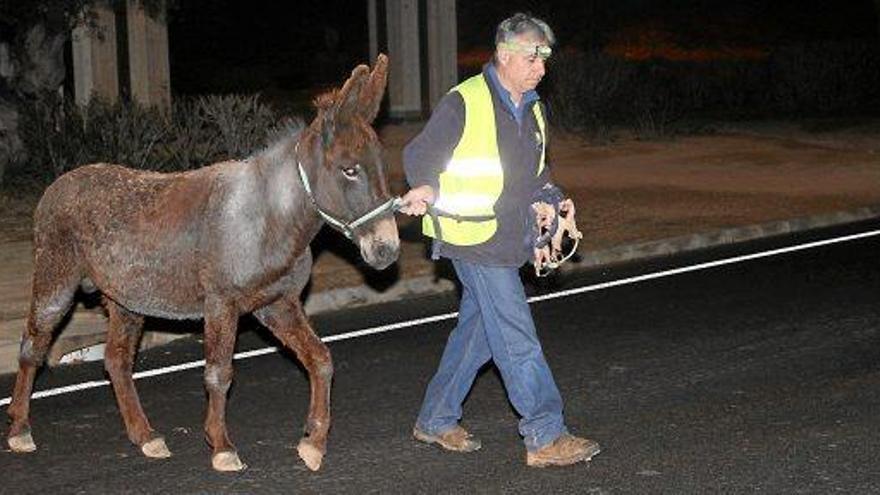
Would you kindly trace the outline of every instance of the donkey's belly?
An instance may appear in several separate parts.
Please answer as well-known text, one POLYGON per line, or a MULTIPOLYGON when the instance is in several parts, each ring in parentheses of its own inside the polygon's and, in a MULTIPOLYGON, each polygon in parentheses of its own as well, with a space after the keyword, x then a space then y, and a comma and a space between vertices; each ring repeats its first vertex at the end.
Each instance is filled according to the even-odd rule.
POLYGON ((173 319, 197 319, 203 317, 206 292, 202 278, 207 275, 213 286, 212 292, 237 306, 242 313, 247 313, 273 302, 283 296, 298 296, 307 283, 312 263, 311 251, 307 249, 295 261, 292 266, 277 267, 273 276, 256 276, 237 281, 222 267, 191 258, 181 262, 180 250, 175 250, 170 254, 161 250, 148 255, 132 253, 130 247, 117 247, 113 249, 101 249, 90 261, 89 278, 94 286, 108 297, 133 312, 149 316, 173 319))
POLYGON ((203 317, 204 298, 197 295, 192 295, 187 291, 181 291, 181 285, 169 286, 162 281, 158 281, 146 279, 136 280, 129 279, 127 283, 123 288, 114 283, 106 284, 101 284, 97 287, 108 297, 133 312, 147 316, 171 319, 197 319, 203 317))
POLYGON ((188 301, 173 298, 161 291, 134 291, 129 287, 122 291, 110 290, 102 290, 106 296, 118 303, 130 311, 147 316, 169 319, 198 319, 203 317, 203 301, 188 301))
POLYGON ((201 318, 203 313, 204 292, 199 278, 198 265, 194 255, 181 257, 179 250, 170 255, 167 249, 160 248, 154 251, 146 250, 141 246, 121 244, 105 246, 95 251, 88 261, 88 276, 102 293, 131 311, 145 315, 165 318, 180 319, 201 318))

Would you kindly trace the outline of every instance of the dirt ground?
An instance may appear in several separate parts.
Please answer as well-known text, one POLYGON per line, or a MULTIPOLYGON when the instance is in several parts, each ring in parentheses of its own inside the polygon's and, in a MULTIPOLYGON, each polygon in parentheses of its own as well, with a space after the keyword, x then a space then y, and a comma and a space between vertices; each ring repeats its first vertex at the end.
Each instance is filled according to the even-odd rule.
MULTIPOLYGON (((582 251, 700 232, 880 204, 880 122, 841 125, 835 121, 805 124, 775 123, 719 126, 713 133, 651 142, 639 141, 620 132, 609 144, 596 144, 577 134, 555 131, 550 136, 550 159, 555 180, 577 202, 579 223, 586 236, 582 251)), ((31 214, 37 199, 34 194, 5 192, 0 198, 0 259, 4 259, 0 274, 0 317, 20 312, 1 302, 14 300, 16 308, 29 291, 31 214), (16 283, 2 283, 16 278, 16 283)), ((315 246, 317 261, 311 291, 374 283, 375 274, 358 263, 355 251, 333 234, 322 234, 315 246)), ((398 194, 406 190, 401 163, 401 148, 420 130, 422 123, 387 125, 379 129, 391 171, 392 189, 398 194)), ((422 242, 412 219, 398 217, 405 244, 419 245, 405 251, 394 276, 409 277, 434 273, 432 264, 425 259, 422 242)))

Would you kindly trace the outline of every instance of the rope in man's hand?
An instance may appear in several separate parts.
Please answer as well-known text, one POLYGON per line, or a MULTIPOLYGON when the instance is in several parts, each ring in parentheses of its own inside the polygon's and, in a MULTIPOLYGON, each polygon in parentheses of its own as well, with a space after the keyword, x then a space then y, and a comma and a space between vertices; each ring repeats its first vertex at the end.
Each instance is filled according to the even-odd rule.
POLYGON ((532 204, 532 208, 535 214, 535 227, 537 234, 534 249, 533 263, 537 277, 544 277, 574 255, 583 234, 578 230, 575 217, 575 207, 573 201, 567 198, 554 205, 541 201, 532 204), (574 243, 568 254, 563 252, 563 243, 566 237, 573 239, 574 243))

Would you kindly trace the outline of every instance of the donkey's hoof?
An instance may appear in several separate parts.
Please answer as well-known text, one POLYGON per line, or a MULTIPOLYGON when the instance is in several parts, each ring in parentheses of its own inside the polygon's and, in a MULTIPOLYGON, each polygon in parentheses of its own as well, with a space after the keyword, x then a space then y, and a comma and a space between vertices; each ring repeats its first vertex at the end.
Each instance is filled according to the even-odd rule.
POLYGON ((297 449, 299 456, 308 468, 313 471, 319 470, 321 466, 324 454, 317 448, 304 438, 299 443, 297 449))
POLYGON ((212 466, 216 471, 227 472, 235 472, 244 470, 248 466, 242 462, 236 452, 232 451, 224 451, 214 455, 212 458, 212 466))
POLYGON ((163 437, 159 436, 150 440, 141 446, 141 450, 146 457, 153 458, 168 458, 172 455, 165 442, 163 437))
POLYGON ((26 431, 17 435, 8 437, 8 445, 13 452, 20 453, 28 453, 36 451, 37 449, 36 445, 30 432, 26 431))

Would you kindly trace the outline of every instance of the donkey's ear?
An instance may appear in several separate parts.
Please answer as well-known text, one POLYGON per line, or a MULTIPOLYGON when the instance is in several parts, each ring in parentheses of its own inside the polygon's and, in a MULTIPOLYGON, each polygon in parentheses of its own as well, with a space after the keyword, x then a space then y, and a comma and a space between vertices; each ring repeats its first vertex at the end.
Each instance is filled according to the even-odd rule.
POLYGON ((334 116, 336 120, 344 122, 349 120, 358 112, 359 97, 365 84, 366 84, 369 72, 369 68, 365 65, 359 65, 353 70, 351 75, 336 95, 335 100, 334 116))
POLYGON ((385 54, 379 54, 368 81, 361 91, 359 102, 360 112, 362 117, 367 123, 371 123, 377 116, 385 90, 387 81, 388 59, 385 54))
POLYGON ((348 121, 356 114, 358 106, 358 99, 362 89, 366 82, 369 72, 368 66, 360 65, 353 70, 351 75, 340 89, 320 95, 314 102, 319 111, 315 122, 322 138, 323 145, 326 149, 332 144, 338 123, 348 121))

